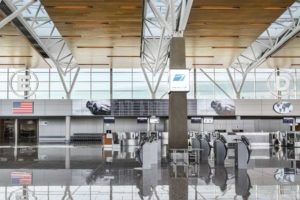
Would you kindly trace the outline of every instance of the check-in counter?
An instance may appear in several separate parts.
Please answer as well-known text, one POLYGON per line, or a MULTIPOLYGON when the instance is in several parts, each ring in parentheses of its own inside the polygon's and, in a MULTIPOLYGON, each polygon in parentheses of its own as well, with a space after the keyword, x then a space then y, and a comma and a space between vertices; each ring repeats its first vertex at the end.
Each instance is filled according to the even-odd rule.
POLYGON ((269 137, 270 133, 268 132, 239 132, 237 133, 233 132, 230 132, 226 133, 221 133, 227 140, 229 144, 230 147, 231 145, 236 143, 236 139, 242 138, 241 137, 241 136, 245 136, 249 139, 251 146, 270 146, 270 139, 269 137))

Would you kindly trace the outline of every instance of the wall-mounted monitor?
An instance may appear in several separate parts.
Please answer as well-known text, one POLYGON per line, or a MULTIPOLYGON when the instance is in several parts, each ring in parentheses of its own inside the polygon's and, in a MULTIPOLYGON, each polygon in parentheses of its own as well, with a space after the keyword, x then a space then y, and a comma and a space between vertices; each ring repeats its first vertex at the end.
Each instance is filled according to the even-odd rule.
POLYGON ((191 123, 196 124, 200 124, 202 122, 202 118, 200 117, 192 117, 191 119, 191 123))
POLYGON ((293 124, 294 122, 294 118, 283 118, 283 124, 293 124))
POLYGON ((149 121, 150 121, 150 124, 159 124, 160 123, 160 119, 156 117, 151 117, 149 121))
POLYGON ((115 123, 115 118, 113 117, 104 117, 104 123, 112 124, 115 123))
POLYGON ((226 129, 215 129, 215 132, 222 133, 226 133, 227 132, 226 129))
POLYGON ((147 124, 148 122, 148 118, 146 117, 138 117, 137 119, 137 123, 142 124, 147 124))

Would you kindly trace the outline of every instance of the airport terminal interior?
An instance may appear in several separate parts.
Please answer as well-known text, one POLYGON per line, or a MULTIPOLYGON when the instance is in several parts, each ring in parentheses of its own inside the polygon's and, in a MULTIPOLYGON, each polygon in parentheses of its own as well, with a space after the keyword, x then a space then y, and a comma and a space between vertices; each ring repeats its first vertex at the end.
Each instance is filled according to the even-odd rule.
POLYGON ((0 200, 209 200, 213 199, 300 200, 300 0, 295 0, 0 0, 0 200))

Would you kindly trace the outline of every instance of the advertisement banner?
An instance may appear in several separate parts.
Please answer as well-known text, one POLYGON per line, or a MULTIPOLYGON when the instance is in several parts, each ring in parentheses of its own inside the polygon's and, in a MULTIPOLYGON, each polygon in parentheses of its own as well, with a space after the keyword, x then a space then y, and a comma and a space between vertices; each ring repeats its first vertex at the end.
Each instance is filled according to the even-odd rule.
POLYGON ((111 115, 111 105, 110 100, 99 100, 95 101, 89 100, 73 100, 72 105, 72 111, 73 115, 85 116, 100 115, 111 115))
POLYGON ((225 99, 227 100, 197 100, 197 115, 218 116, 234 116, 235 114, 235 104, 233 100, 225 99))

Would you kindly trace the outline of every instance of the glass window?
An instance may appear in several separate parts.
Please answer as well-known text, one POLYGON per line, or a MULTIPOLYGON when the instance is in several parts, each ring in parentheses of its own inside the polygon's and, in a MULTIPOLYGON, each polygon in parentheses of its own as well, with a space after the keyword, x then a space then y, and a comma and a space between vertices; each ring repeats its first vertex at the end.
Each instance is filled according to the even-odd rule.
POLYGON ((89 71, 88 72, 84 72, 80 71, 79 75, 78 73, 77 81, 90 81, 91 79, 91 75, 89 71))
POLYGON ((116 99, 131 99, 132 97, 132 92, 130 91, 113 91, 113 98, 116 99))
POLYGON ((109 92, 110 88, 110 82, 92 82, 92 91, 97 90, 108 90, 109 92))
POLYGON ((115 91, 124 90, 131 91, 132 89, 132 82, 114 82, 113 85, 113 90, 115 91))
POLYGON ((91 97, 90 90, 86 91, 73 91, 72 93, 72 97, 70 98, 75 99, 90 99, 91 97))
POLYGON ((85 90, 90 91, 90 82, 81 82, 77 81, 74 86, 74 89, 75 91, 80 90, 85 90))
POLYGON ((100 73, 96 72, 98 73, 93 72, 92 75, 92 79, 93 83, 95 81, 110 81, 110 74, 108 73, 100 73))
POLYGON ((92 93, 92 98, 93 100, 104 99, 110 99, 110 92, 108 91, 101 91, 93 90, 92 93))
POLYGON ((50 82, 51 90, 59 91, 58 90, 64 91, 63 84, 60 82, 56 82, 52 81, 50 82))
POLYGON ((151 97, 150 92, 145 90, 143 91, 138 91, 134 90, 133 93, 133 99, 150 99, 151 97))
POLYGON ((0 91, 0 99, 7 99, 7 92, 4 92, 0 91))
POLYGON ((113 81, 116 82, 127 81, 131 81, 132 79, 132 73, 113 73, 113 81))
POLYGON ((0 82, 0 91, 6 91, 7 89, 7 82, 0 82))
POLYGON ((66 99, 66 95, 64 91, 51 91, 50 94, 50 98, 53 99, 66 99))
POLYGON ((7 79, 7 72, 0 72, 0 81, 5 81, 6 83, 7 79))

